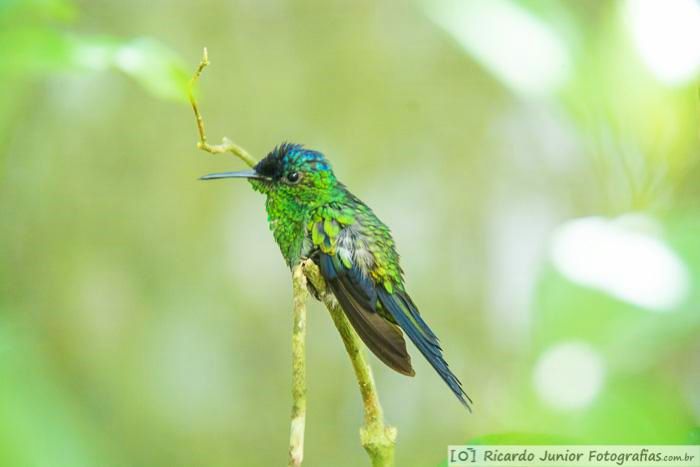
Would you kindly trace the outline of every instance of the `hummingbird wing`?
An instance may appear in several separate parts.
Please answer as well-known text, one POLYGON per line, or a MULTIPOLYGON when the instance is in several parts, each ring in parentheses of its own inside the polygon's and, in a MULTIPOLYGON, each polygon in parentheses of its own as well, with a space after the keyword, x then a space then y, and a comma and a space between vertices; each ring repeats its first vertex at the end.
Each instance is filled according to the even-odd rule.
POLYGON ((318 261, 320 270, 339 302, 349 320, 366 345, 386 364, 400 373, 410 375, 414 374, 400 328, 407 335, 460 401, 469 409, 471 400, 465 392, 460 381, 452 372, 443 356, 438 338, 423 319, 414 303, 403 287, 402 273, 392 237, 389 230, 364 203, 353 197, 354 202, 352 215, 340 216, 331 212, 317 217, 310 223, 312 242, 319 250, 318 261))
POLYGON ((410 376, 415 375, 402 333, 398 326, 382 317, 374 308, 372 303, 376 303, 376 294, 369 280, 363 276, 357 267, 346 268, 335 254, 319 253, 319 267, 322 274, 356 332, 371 351, 383 362, 391 368, 400 373, 410 376))
POLYGON ((312 224, 312 240, 319 250, 316 260, 321 273, 353 327, 367 347, 385 364, 399 373, 410 376, 415 375, 401 330, 398 325, 387 320, 376 311, 377 296, 373 282, 358 264, 352 264, 352 254, 346 256, 347 250, 338 251, 336 247, 338 239, 344 239, 351 231, 344 229, 334 220, 325 220, 312 224))

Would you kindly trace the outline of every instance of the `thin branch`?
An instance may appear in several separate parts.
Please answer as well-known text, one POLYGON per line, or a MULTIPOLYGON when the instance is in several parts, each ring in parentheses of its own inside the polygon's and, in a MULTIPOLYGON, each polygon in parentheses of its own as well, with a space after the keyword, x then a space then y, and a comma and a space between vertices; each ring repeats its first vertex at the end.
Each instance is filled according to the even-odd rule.
POLYGON ((224 137, 221 144, 215 145, 208 144, 203 119, 199 110, 198 105, 194 96, 194 89, 204 69, 210 64, 207 49, 204 47, 202 58, 190 81, 188 88, 188 94, 191 105, 195 115, 197 128, 199 136, 197 147, 212 154, 219 154, 229 152, 243 160, 249 167, 254 167, 257 162, 246 150, 236 144, 228 138, 224 137))
POLYGON ((340 334, 353 366, 363 400, 364 412, 364 425, 360 430, 361 443, 371 459, 373 467, 389 467, 394 465, 394 450, 397 433, 396 428, 384 425, 383 413, 379 400, 371 369, 364 357, 361 348, 361 342, 334 296, 328 290, 317 266, 310 260, 306 260, 301 265, 307 278, 316 290, 330 313, 336 327, 340 334))
POLYGON ((305 350, 306 328, 306 303, 308 295, 307 284, 302 265, 297 265, 293 270, 293 302, 294 308, 292 344, 292 395, 293 401, 291 419, 289 455, 288 467, 300 467, 302 462, 304 453, 304 440, 306 409, 306 367, 305 350))

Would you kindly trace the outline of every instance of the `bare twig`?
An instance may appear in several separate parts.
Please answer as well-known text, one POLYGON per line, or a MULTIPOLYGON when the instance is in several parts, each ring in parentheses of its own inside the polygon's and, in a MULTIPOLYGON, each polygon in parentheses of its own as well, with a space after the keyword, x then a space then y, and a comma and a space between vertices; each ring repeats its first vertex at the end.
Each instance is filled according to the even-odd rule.
POLYGON ((373 467, 388 467, 394 465, 394 450, 397 433, 396 428, 384 425, 383 413, 379 400, 371 369, 365 359, 361 350, 361 342, 334 296, 329 292, 317 266, 311 260, 307 260, 301 264, 307 278, 316 290, 329 311, 336 327, 340 334, 347 352, 351 360, 360 389, 364 408, 364 425, 360 430, 361 443, 371 459, 373 467))
POLYGON ((300 467, 302 462, 304 453, 304 441, 306 406, 306 368, 305 349, 306 327, 306 302, 308 295, 306 278, 304 274, 302 265, 297 265, 293 270, 293 300, 294 308, 292 346, 292 395, 293 401, 291 419, 289 454, 289 467, 300 467))
POLYGON ((257 162, 249 153, 228 138, 224 137, 221 144, 215 145, 208 144, 205 131, 204 122, 199 110, 194 94, 194 88, 198 81, 203 71, 209 64, 208 53, 206 48, 204 48, 202 58, 190 81, 188 88, 188 94, 191 105, 195 115, 199 138, 197 147, 212 154, 219 154, 229 152, 243 160, 249 167, 254 167, 257 162))

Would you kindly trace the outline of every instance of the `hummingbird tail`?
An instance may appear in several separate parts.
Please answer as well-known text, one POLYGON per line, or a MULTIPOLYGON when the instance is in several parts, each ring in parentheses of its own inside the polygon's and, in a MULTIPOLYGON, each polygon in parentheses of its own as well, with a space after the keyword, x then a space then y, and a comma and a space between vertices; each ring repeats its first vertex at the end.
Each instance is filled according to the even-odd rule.
POLYGON ((453 374, 443 356, 438 339, 422 318, 410 297, 404 291, 386 292, 383 288, 378 287, 377 294, 382 305, 392 316, 457 397, 466 408, 471 411, 470 403, 473 403, 464 390, 458 378, 453 374))

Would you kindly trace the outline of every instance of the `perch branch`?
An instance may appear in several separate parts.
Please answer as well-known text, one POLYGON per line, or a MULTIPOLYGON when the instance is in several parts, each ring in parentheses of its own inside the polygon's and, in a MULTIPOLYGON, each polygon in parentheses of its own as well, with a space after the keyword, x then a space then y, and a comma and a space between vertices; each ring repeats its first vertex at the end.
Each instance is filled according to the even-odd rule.
POLYGON ((212 154, 219 154, 229 152, 244 161, 248 166, 253 167, 256 165, 257 161, 245 150, 226 137, 222 138, 222 143, 217 145, 210 145, 207 141, 204 123, 203 119, 199 110, 197 102, 194 96, 194 89, 203 71, 209 64, 208 53, 206 48, 204 48, 202 58, 190 81, 188 88, 188 96, 195 116, 199 139, 197 143, 197 147, 212 154))
POLYGON ((288 467, 300 467, 302 462, 304 451, 304 440, 306 409, 306 367, 305 350, 306 328, 306 303, 308 295, 307 284, 302 265, 297 265, 293 270, 293 324, 292 347, 292 395, 293 401, 291 419, 289 455, 288 467))
POLYGON ((379 400, 371 369, 363 355, 359 338, 350 324, 334 296, 329 292, 317 266, 310 260, 306 260, 301 265, 307 278, 316 290, 330 313, 335 325, 339 332, 351 361, 359 385, 364 407, 364 425, 360 430, 361 443, 371 459, 373 467, 388 467, 394 465, 394 450, 397 433, 396 428, 384 425, 383 413, 379 400))

